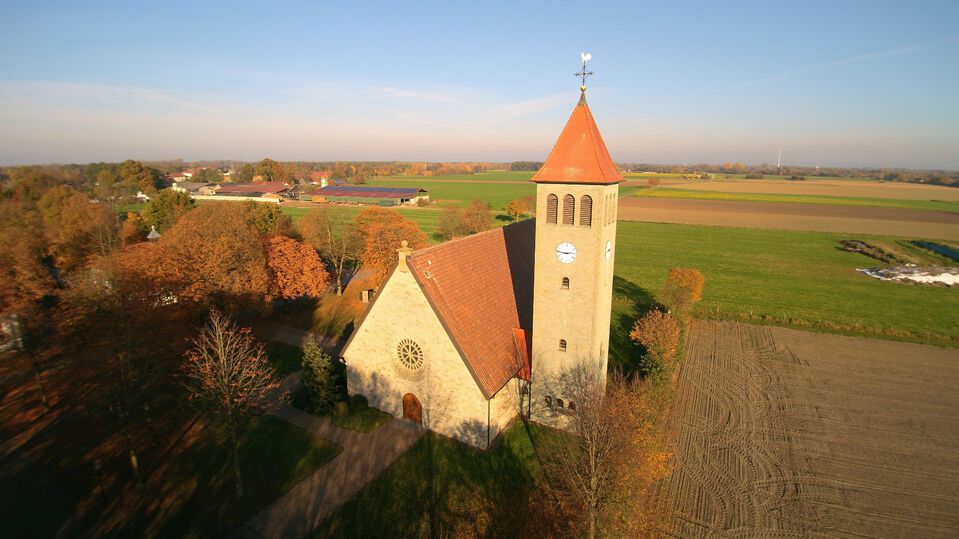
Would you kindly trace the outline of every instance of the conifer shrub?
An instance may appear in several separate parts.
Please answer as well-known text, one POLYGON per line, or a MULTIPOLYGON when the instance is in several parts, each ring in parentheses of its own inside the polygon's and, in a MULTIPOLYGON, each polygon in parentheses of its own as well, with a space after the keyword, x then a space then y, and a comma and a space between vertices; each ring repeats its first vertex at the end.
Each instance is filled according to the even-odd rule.
POLYGON ((315 342, 305 344, 302 362, 302 372, 303 390, 305 398, 305 405, 308 411, 319 415, 328 414, 333 410, 334 404, 341 396, 338 381, 338 377, 334 371, 331 357, 315 342))

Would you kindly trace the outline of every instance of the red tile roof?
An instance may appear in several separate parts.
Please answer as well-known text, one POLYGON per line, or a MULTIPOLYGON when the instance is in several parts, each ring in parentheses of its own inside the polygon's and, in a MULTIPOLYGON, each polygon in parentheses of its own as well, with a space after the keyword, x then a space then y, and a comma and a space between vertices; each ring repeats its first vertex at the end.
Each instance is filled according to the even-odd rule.
POLYGON ((624 178, 612 160, 583 95, 572 113, 564 129, 545 163, 530 181, 537 182, 560 183, 609 184, 621 182, 624 178))
POLYGON ((535 231, 535 220, 529 220, 413 252, 408 258, 408 264, 426 296, 486 397, 490 398, 527 365, 517 344, 513 329, 522 328, 528 335, 532 330, 533 272, 535 231))

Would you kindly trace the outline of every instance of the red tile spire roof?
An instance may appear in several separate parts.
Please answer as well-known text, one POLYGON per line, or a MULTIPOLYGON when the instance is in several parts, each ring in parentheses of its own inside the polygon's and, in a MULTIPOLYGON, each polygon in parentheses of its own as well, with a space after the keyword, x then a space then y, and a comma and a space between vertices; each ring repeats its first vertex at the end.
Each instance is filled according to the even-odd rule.
POLYGON ((582 94, 555 146, 544 164, 530 181, 548 183, 610 184, 624 181, 623 177, 612 160, 587 104, 585 98, 585 94, 582 94))

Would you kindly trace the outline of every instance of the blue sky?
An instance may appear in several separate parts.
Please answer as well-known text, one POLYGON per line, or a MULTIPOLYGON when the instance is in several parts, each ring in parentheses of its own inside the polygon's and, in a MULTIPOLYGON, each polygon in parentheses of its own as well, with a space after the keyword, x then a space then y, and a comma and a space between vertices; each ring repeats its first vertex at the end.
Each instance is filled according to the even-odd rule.
POLYGON ((622 162, 685 163, 739 161, 749 163, 774 162, 781 147, 785 163, 812 165, 861 165, 959 169, 959 2, 847 2, 825 2, 513 2, 142 2, 5 2, 0 14, 0 164, 153 159, 408 160, 544 160, 578 97, 579 52, 593 53, 587 98, 615 160, 622 162))

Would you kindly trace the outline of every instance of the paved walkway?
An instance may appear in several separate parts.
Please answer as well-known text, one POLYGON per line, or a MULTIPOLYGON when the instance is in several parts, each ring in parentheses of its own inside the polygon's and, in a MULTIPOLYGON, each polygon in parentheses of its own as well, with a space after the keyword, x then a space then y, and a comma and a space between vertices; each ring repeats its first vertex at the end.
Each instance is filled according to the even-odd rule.
MULTIPOLYGON (((337 427, 324 418, 318 417, 299 410, 274 398, 276 404, 269 410, 272 414, 315 435, 331 441, 341 446, 343 450, 336 456, 252 518, 245 525, 231 533, 231 537, 247 539, 276 538, 302 538, 317 527, 322 521, 355 495, 416 442, 424 431, 420 427, 403 420, 394 419, 367 434, 337 427)), ((295 391, 300 384, 301 376, 299 372, 286 376, 274 396, 295 391)), ((290 333, 290 339, 298 337, 290 333)))

